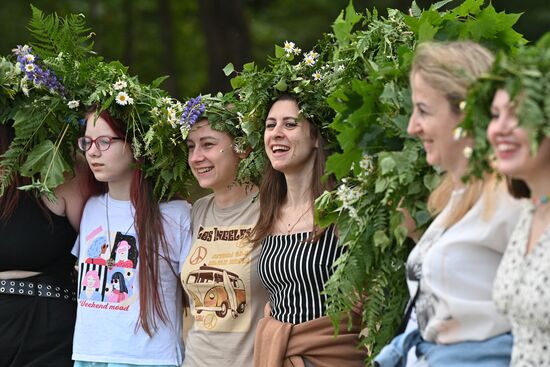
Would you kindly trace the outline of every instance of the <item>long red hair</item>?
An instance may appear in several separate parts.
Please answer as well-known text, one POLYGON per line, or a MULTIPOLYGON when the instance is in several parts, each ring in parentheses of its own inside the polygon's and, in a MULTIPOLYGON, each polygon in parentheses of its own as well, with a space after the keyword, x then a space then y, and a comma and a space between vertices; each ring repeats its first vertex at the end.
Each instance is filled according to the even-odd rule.
MULTIPOLYGON (((141 169, 136 168, 133 173, 130 191, 130 198, 135 211, 134 223, 140 248, 138 257, 139 261, 139 278, 140 313, 137 327, 141 326, 148 335, 152 336, 158 328, 157 320, 167 323, 167 315, 160 298, 160 261, 163 257, 171 267, 170 262, 165 259, 163 254, 169 254, 168 246, 162 223, 162 214, 157 200, 154 196, 152 183, 145 178, 141 169)), ((98 115, 105 120, 117 136, 126 138, 126 127, 123 122, 114 118, 105 110, 98 115)), ((107 183, 97 181, 89 168, 87 172, 88 180, 88 191, 91 196, 105 194, 108 190, 107 183)), ((88 113, 87 118, 94 115, 96 111, 92 110, 88 113)))

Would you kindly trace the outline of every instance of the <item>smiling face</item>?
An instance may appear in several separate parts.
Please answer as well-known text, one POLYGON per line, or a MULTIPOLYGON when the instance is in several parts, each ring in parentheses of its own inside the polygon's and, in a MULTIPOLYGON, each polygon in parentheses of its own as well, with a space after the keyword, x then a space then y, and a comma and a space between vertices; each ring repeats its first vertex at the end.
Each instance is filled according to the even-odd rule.
POLYGON ((496 162, 496 168, 502 173, 514 178, 523 179, 527 181, 541 172, 548 171, 550 167, 550 138, 543 139, 535 156, 531 155, 529 134, 526 130, 518 126, 518 120, 514 106, 510 101, 510 95, 504 90, 498 90, 495 94, 491 107, 491 112, 492 118, 487 130, 487 136, 493 147, 497 161, 496 162))
POLYGON ((265 150, 273 168, 278 171, 285 173, 292 173, 308 171, 305 168, 313 164, 315 150, 318 146, 318 140, 311 137, 311 126, 309 121, 299 118, 299 107, 296 101, 292 100, 279 100, 272 105, 265 123, 264 142, 265 150))
MULTIPOLYGON (((101 182, 114 183, 130 183, 132 179, 133 169, 131 166, 134 161, 132 152, 128 144, 127 145, 122 138, 121 140, 112 140, 110 147, 107 150, 101 151, 97 148, 96 144, 92 144, 89 150, 85 153, 88 164, 96 179, 101 182)), ((92 115, 87 118, 85 136, 95 139, 100 136, 119 137, 102 117, 96 118, 92 115)))
POLYGON ((239 163, 241 159, 232 147, 233 141, 230 135, 224 132, 217 131, 212 129, 206 120, 202 120, 194 125, 187 138, 187 143, 189 151, 188 158, 188 162, 195 177, 201 187, 213 190, 215 192, 224 190, 229 186, 233 184, 235 180, 239 163))
POLYGON ((443 93, 435 89, 426 82, 420 73, 414 73, 411 77, 413 112, 410 118, 407 131, 411 136, 416 136, 422 141, 426 154, 427 162, 433 166, 438 166, 446 171, 460 173, 467 165, 467 160, 464 155, 464 148, 471 145, 471 139, 465 138, 454 140, 453 131, 462 119, 462 115, 453 111, 450 104, 443 93))

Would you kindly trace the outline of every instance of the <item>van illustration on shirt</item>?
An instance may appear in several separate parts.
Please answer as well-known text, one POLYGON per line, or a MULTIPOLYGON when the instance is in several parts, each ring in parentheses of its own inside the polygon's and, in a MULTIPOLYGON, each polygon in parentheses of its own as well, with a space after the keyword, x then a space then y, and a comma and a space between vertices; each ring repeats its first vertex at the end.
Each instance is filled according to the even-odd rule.
POLYGON ((193 299, 195 311, 199 314, 203 311, 213 311, 219 318, 225 318, 229 309, 233 318, 244 312, 246 307, 246 292, 244 284, 240 277, 236 273, 220 268, 208 266, 205 264, 198 269, 190 272, 186 280, 186 288, 193 299))

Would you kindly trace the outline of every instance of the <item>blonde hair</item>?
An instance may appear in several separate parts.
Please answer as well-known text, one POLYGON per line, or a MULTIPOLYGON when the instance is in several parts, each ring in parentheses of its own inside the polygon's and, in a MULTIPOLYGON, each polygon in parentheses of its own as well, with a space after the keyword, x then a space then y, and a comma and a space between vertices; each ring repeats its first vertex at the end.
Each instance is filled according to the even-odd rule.
MULTIPOLYGON (((476 80, 480 76, 489 70, 494 60, 492 53, 484 47, 471 41, 455 41, 453 42, 428 42, 420 44, 416 49, 412 64, 410 76, 420 74, 425 82, 445 96, 450 105, 452 111, 457 115, 461 114, 460 103, 465 100, 468 89, 476 80)), ((444 224, 449 227, 458 222, 475 204, 484 192, 487 193, 483 217, 487 220, 492 213, 495 189, 497 182, 495 175, 488 175, 483 180, 473 179, 467 183, 463 197, 450 215, 445 219, 444 224)), ((428 201, 428 208, 432 214, 439 214, 449 202, 453 189, 453 184, 450 176, 446 173, 440 184, 431 194, 428 201)))

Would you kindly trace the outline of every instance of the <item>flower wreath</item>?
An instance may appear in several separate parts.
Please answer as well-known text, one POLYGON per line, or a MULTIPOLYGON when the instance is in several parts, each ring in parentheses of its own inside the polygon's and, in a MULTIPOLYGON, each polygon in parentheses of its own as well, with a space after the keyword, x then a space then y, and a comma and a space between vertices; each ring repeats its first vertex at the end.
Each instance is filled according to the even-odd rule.
POLYGON ((255 151, 250 151, 251 144, 250 139, 254 139, 255 135, 242 124, 243 120, 243 114, 236 109, 238 102, 233 92, 230 92, 225 94, 219 93, 215 96, 209 95, 200 95, 194 98, 189 99, 185 104, 180 119, 180 124, 183 130, 182 136, 185 140, 189 131, 195 123, 202 118, 206 118, 213 129, 219 131, 228 133, 233 139, 233 148, 235 152, 240 153, 250 152, 246 158, 240 162, 237 173, 237 182, 247 184, 259 184, 265 161, 264 156, 255 154, 255 151))
POLYGON ((550 136, 550 33, 546 33, 535 45, 525 46, 519 49, 517 53, 511 54, 502 52, 498 54, 490 72, 479 79, 469 91, 465 107, 465 117, 460 127, 463 131, 456 134, 469 134, 474 137, 475 143, 470 162, 470 168, 471 174, 478 176, 492 169, 490 162, 491 148, 486 138, 486 131, 491 118, 490 108, 495 92, 500 88, 506 89, 510 96, 510 100, 516 105, 519 124, 526 128, 530 136, 531 146, 531 152, 536 153, 543 138, 550 136))
POLYGON ((335 115, 335 111, 330 107, 327 101, 328 97, 344 79, 346 66, 344 59, 331 59, 335 41, 334 36, 329 34, 317 44, 314 50, 303 52, 294 42, 286 41, 283 46, 275 45, 275 57, 269 57, 269 66, 261 70, 253 62, 244 65, 243 70, 239 72, 235 72, 232 64, 228 64, 224 70, 227 75, 236 74, 231 80, 233 91, 238 98, 235 103, 239 116, 239 127, 245 132, 248 142, 252 148, 251 159, 261 160, 262 166, 266 160, 263 144, 263 133, 269 107, 281 94, 290 94, 295 96, 299 103, 300 109, 300 116, 308 120, 317 126, 329 149, 337 146, 334 136, 334 130, 329 127, 335 115), (301 55, 301 60, 295 60, 301 55))
POLYGON ((32 178, 32 184, 22 189, 38 189, 41 193, 51 194, 53 189, 63 182, 66 173, 72 171, 75 159, 75 142, 84 122, 83 118, 90 106, 95 106, 98 113, 106 110, 115 118, 124 122, 127 126, 126 139, 130 143, 139 168, 153 181, 155 198, 160 200, 178 193, 185 193, 192 176, 187 164, 187 151, 184 144, 177 144, 177 138, 185 133, 179 118, 184 108, 180 102, 170 97, 159 86, 165 77, 158 78, 149 85, 141 84, 137 77, 129 75, 126 67, 118 62, 106 62, 92 51, 91 34, 86 26, 83 15, 72 15, 62 18, 55 14, 44 16, 40 10, 32 6, 33 15, 29 28, 36 41, 29 46, 19 46, 15 51, 21 71, 21 89, 25 92, 23 85, 31 83, 33 88, 48 91, 41 94, 31 94, 14 107, 15 139, 2 159, 2 189, 9 185, 11 175, 18 170, 21 175, 32 178))

